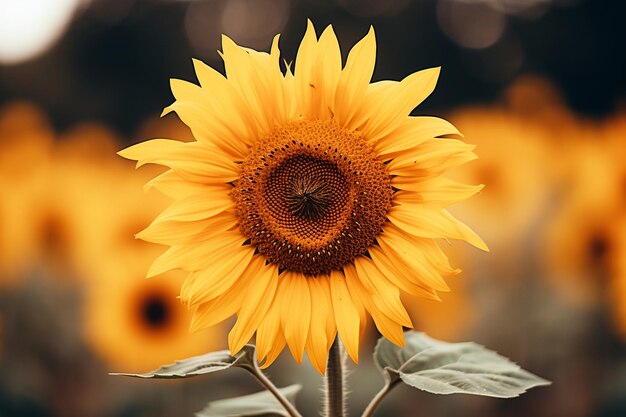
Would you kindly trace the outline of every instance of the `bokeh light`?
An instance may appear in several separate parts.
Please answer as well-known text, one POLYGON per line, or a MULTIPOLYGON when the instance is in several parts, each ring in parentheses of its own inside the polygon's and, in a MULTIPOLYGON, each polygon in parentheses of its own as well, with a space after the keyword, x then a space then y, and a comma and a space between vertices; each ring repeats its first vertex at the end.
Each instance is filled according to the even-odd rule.
POLYGON ((499 40, 505 31, 506 23, 504 12, 501 7, 496 7, 497 3, 488 0, 480 1, 438 0, 437 5, 437 17, 441 28, 447 36, 460 45, 467 48, 482 49, 493 45, 499 40))
POLYGON ((61 37, 69 24, 75 12, 83 0, 58 0, 52 1, 30 0, 0 0, 0 63, 15 64, 28 60, 42 53, 61 37))

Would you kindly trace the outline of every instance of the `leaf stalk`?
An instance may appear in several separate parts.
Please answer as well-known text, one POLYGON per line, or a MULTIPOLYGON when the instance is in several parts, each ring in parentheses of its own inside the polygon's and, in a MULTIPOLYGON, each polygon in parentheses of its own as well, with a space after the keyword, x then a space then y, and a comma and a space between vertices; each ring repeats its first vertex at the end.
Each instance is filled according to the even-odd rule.
POLYGON ((278 389, 265 375, 256 365, 252 366, 244 366, 243 368, 250 372, 276 399, 284 408, 290 417, 303 417, 297 410, 278 389))

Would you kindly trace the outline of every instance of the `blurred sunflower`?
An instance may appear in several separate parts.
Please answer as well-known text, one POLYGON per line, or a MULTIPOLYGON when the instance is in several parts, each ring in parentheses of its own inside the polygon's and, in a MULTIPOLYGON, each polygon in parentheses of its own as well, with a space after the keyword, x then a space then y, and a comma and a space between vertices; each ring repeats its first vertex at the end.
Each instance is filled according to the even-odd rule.
POLYGON ((0 142, 2 149, 0 156, 0 284, 11 284, 26 272, 38 255, 40 245, 36 222, 45 215, 45 199, 50 169, 50 155, 54 140, 54 134, 48 120, 40 109, 30 103, 16 102, 0 108, 0 142))
MULTIPOLYGON (((622 110, 606 121, 601 130, 612 165, 617 168, 617 188, 616 196, 619 200, 619 205, 626 208, 626 142, 624 139, 626 136, 626 110, 622 110)), ((621 212, 626 212, 625 210, 621 212)))
POLYGON ((481 192, 481 197, 456 208, 454 212, 461 218, 474 224, 479 233, 490 241, 496 241, 502 254, 496 258, 503 260, 521 252, 518 248, 524 235, 528 233, 531 224, 545 208, 552 189, 551 154, 547 146, 550 137, 549 132, 539 124, 531 122, 526 118, 499 107, 474 107, 460 110, 450 115, 450 119, 476 144, 480 151, 481 158, 473 163, 455 169, 452 177, 459 181, 486 184, 485 190, 481 192))
POLYGON ((217 328, 189 335, 190 315, 186 308, 177 298, 182 276, 174 273, 154 279, 141 279, 145 274, 145 269, 155 254, 153 249, 123 250, 100 262, 92 271, 90 283, 86 292, 84 319, 84 333, 89 344, 108 364, 110 370, 137 372, 185 357, 197 355, 220 347, 222 329, 217 328))
POLYGON ((50 175, 47 214, 40 225, 41 237, 47 242, 49 258, 61 264, 74 275, 89 280, 94 264, 99 264, 99 258, 108 253, 150 246, 146 243, 132 238, 132 232, 147 226, 157 213, 167 206, 167 199, 158 193, 143 194, 140 186, 151 177, 162 170, 146 172, 139 176, 129 178, 129 174, 133 169, 132 164, 115 157, 114 149, 119 149, 120 143, 116 135, 105 126, 95 123, 83 123, 72 128, 63 134, 55 147, 53 155, 53 169, 50 175))
POLYGON ((613 321, 622 340, 626 341, 626 216, 622 216, 617 222, 614 227, 616 231, 617 240, 615 238, 613 251, 615 252, 614 262, 612 270, 613 276, 610 282, 609 291, 609 300, 611 303, 611 308, 613 317, 613 321))
POLYGON ((330 25, 318 39, 310 21, 295 60, 295 70, 281 71, 277 36, 269 54, 240 47, 224 35, 222 45, 226 76, 198 61, 193 62, 200 85, 172 79, 171 86, 176 100, 164 113, 174 111, 190 128, 197 141, 187 143, 163 138, 148 141, 119 152, 126 158, 137 160, 139 165, 156 162, 171 169, 148 183, 177 200, 137 236, 171 246, 149 269, 150 277, 176 268, 190 272, 181 289, 181 299, 193 309, 192 329, 209 327, 235 314, 239 317, 228 337, 230 349, 235 354, 256 332, 257 354, 267 367, 287 344, 298 363, 306 350, 315 368, 323 374, 328 352, 338 332, 351 358, 358 361, 359 334, 369 312, 382 335, 403 346, 403 326, 413 327, 400 298, 401 292, 437 300, 436 291, 449 291, 442 276, 456 274, 435 239, 460 239, 486 250, 486 246, 476 234, 449 214, 445 207, 469 197, 483 188, 456 183, 440 176, 447 169, 475 159, 472 146, 455 139, 441 139, 445 135, 458 135, 457 129, 445 120, 433 117, 409 117, 410 112, 433 92, 439 73, 439 67, 417 72, 400 81, 370 82, 375 63, 376 45, 373 29, 351 49, 343 69, 340 48, 330 25))
POLYGON ((589 127, 588 131, 579 130, 577 142, 570 144, 569 151, 570 170, 564 180, 560 201, 554 217, 546 227, 540 242, 542 259, 547 271, 547 275, 559 288, 559 292, 573 302, 588 305, 598 302, 614 272, 617 261, 622 255, 617 249, 623 233, 616 224, 623 215, 624 201, 622 187, 622 166, 612 154, 604 141, 597 137, 598 128, 589 127))

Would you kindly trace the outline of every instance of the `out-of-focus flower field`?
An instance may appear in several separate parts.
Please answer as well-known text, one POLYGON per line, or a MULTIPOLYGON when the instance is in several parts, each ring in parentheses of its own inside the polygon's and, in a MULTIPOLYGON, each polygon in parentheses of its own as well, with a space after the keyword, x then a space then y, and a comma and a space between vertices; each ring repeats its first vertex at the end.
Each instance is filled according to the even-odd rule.
MULTIPOLYGON (((453 291, 442 296, 443 302, 406 300, 416 328, 444 340, 457 341, 473 338, 503 351, 531 368, 540 369, 554 381, 553 387, 518 401, 536 412, 543 410, 548 415, 586 415, 593 408, 611 406, 613 400, 623 408, 621 382, 626 379, 626 368, 620 368, 626 340, 626 111, 597 121, 576 116, 565 107, 557 91, 544 79, 526 76, 514 82, 498 101, 488 105, 460 107, 446 115, 476 147, 479 159, 453 174, 460 181, 486 184, 479 196, 453 208, 456 215, 476 228, 493 249, 489 255, 455 242, 444 247, 464 273, 449 280, 453 291)), ((149 168, 135 171, 133 164, 115 155, 123 144, 112 130, 98 123, 81 123, 62 132, 53 131, 45 113, 33 103, 13 102, 0 109, 1 167, 0 233, 2 317, 2 399, 16 407, 34 407, 58 415, 99 415, 110 396, 117 393, 117 407, 140 406, 117 390, 116 384, 144 391, 151 388, 108 378, 105 371, 144 371, 181 358, 225 347, 227 327, 189 334, 189 313, 177 299, 181 276, 175 274, 144 279, 149 263, 164 249, 134 238, 168 202, 166 197, 142 185, 155 173, 149 168)), ((191 138, 188 129, 174 116, 145 121, 137 136, 191 138)), ((502 412, 500 403, 491 401, 473 405, 486 415, 502 412)), ((286 359, 273 372, 282 373, 282 365, 295 375, 300 370, 286 359)), ((375 330, 370 325, 366 347, 374 344, 375 330)), ((436 408, 446 400, 438 398, 424 404, 436 408)), ((125 415, 109 403, 110 415, 125 415)), ((507 413, 523 415, 521 411, 507 405, 507 413)), ((356 387, 352 397, 366 397, 356 387)))
MULTIPOLYGON (((437 113, 453 123, 475 147, 479 158, 451 174, 466 183, 486 185, 479 195, 452 208, 453 213, 483 237, 492 251, 487 254, 463 244, 443 242, 444 250, 463 273, 448 280, 453 292, 442 294, 442 302, 405 299, 416 329, 447 341, 474 340, 496 350, 527 368, 553 381, 553 385, 511 401, 455 396, 434 396, 400 390, 383 405, 380 415, 456 416, 626 416, 626 108, 618 106, 598 116, 572 109, 561 89, 550 78, 519 70, 498 92, 487 98, 461 100, 450 106, 438 102, 437 113)), ((157 191, 143 186, 157 169, 151 165, 138 169, 115 153, 130 143, 158 137, 192 140, 191 132, 172 114, 160 119, 157 112, 136 118, 132 129, 114 117, 110 123, 62 117, 54 105, 6 87, 0 110, 0 416, 190 416, 211 399, 253 392, 257 387, 242 371, 181 382, 140 382, 107 376, 112 371, 140 372, 193 355, 225 348, 229 324, 189 334, 190 313, 177 298, 183 276, 173 273, 146 280, 147 266, 166 248, 134 238, 170 201, 157 191)), ((368 357, 378 336, 370 322, 362 347, 362 362, 351 370, 351 414, 355 415, 383 382, 368 357)), ((268 370, 280 385, 306 380, 299 402, 308 415, 314 415, 320 380, 309 363, 299 366, 286 353, 268 370)), ((196 12, 185 16, 187 34, 195 46, 200 16, 210 15, 209 2, 193 2, 196 12)), ((381 24, 379 46, 383 57, 405 53, 385 44, 387 26, 381 24)), ((320 11, 304 1, 291 3, 297 16, 320 11)), ((356 2, 342 1, 341 22, 348 28, 346 14, 356 2)), ((221 22, 224 26, 239 12, 228 9, 221 22)), ((265 41, 251 36, 251 46, 266 48, 265 41)), ((208 37, 206 48, 218 49, 217 37, 208 37)), ((16 77, 0 64, 0 76, 16 77)), ((251 34, 237 26, 242 42, 251 34)), ((134 103, 119 103, 120 111, 134 103)), ((166 87, 167 77, 155 81, 166 87)))

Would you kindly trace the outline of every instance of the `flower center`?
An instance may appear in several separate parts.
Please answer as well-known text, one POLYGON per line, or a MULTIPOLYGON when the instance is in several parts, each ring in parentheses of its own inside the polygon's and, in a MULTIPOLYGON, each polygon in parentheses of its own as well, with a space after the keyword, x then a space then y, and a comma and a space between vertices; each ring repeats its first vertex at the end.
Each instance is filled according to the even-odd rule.
POLYGON ((360 135, 341 128, 331 121, 299 121, 279 128, 260 140, 243 163, 241 177, 235 183, 232 194, 235 201, 241 231, 262 255, 282 268, 311 275, 328 273, 332 270, 338 270, 358 256, 364 254, 383 227, 393 194, 389 175, 383 163, 377 159, 373 150, 360 135))
MULTIPOLYGON (((306 175, 300 174, 294 175, 290 185, 285 196, 285 201, 291 210, 293 215, 299 217, 317 220, 321 219, 327 212, 333 198, 333 193, 331 187, 328 182, 313 173, 307 173, 306 175)), ((295 164, 301 161, 294 161, 295 164)), ((300 162, 305 164, 305 161, 300 162)))

